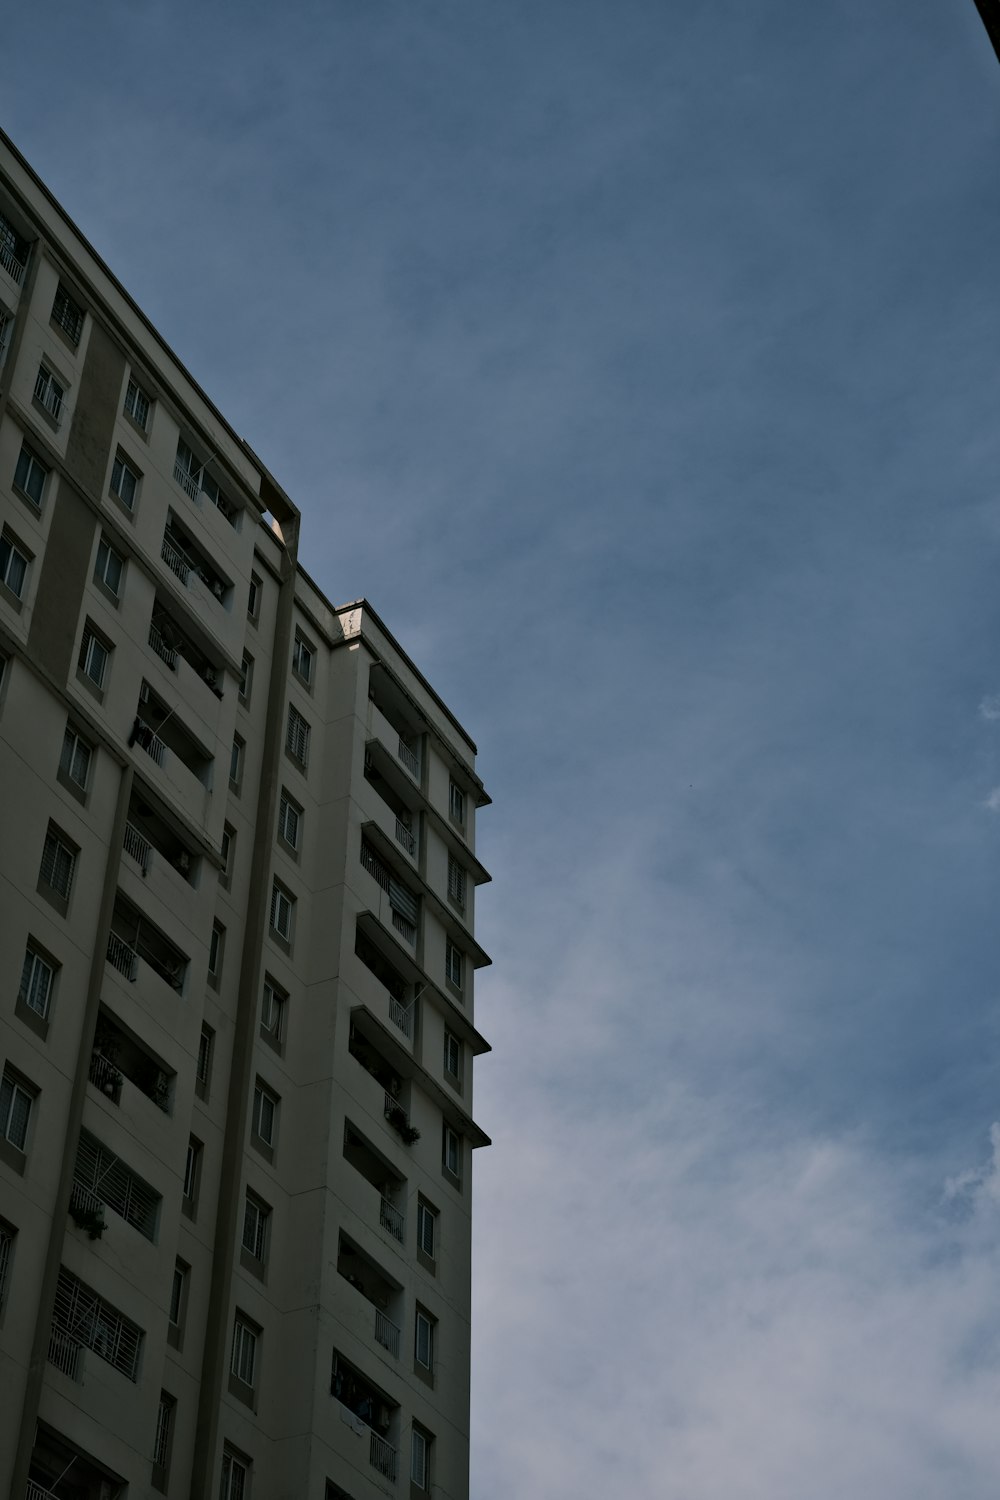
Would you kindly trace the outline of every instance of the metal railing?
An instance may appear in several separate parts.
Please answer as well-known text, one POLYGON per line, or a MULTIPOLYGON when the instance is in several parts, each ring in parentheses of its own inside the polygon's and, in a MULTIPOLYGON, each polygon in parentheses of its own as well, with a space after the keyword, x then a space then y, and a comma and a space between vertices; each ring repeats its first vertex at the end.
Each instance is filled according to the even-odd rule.
POLYGON ((388 1007, 390 1019, 403 1033, 408 1039, 412 1039, 413 1001, 406 1005, 390 994, 388 1007))
POLYGON ((90 1189, 79 1182, 74 1181, 71 1191, 70 1205, 72 1210, 82 1215, 100 1215, 105 1201, 90 1189))
POLYGON ((397 1476, 397 1457, 396 1450, 383 1438, 375 1431, 371 1429, 369 1459, 370 1465, 385 1478, 394 1484, 397 1476))
POLYGON ((139 1358, 144 1335, 142 1330, 63 1266, 59 1272, 54 1302, 52 1333, 50 1339, 50 1360, 54 1342, 59 1352, 64 1351, 66 1345, 85 1346, 133 1382, 137 1382, 139 1358))
POLYGON ((63 401, 62 395, 46 374, 40 371, 36 377, 34 396, 57 422, 60 418, 62 413, 63 401))
MULTIPOLYGON (((79 1379, 79 1364, 83 1345, 56 1325, 51 1327, 47 1355, 48 1361, 74 1381, 79 1379)), ((39 1490, 41 1494, 47 1493, 39 1490)))
POLYGON ((107 955, 108 962, 131 982, 136 981, 138 960, 136 951, 123 939, 112 931, 109 935, 107 955))
POLYGON ((53 1491, 45 1488, 36 1482, 28 1479, 25 1500, 53 1500, 53 1491))
POLYGON ((401 1330, 380 1309, 375 1308, 375 1341, 398 1359, 400 1350, 401 1330))
POLYGON ((198 503, 200 492, 200 478, 193 475, 183 467, 179 461, 175 459, 174 472, 174 479, 194 503, 198 503))
POLYGON ((165 535, 161 545, 161 558, 184 585, 188 584, 190 572, 190 565, 185 557, 172 543, 165 535))
POLYGON ((398 741, 398 757, 414 778, 419 780, 419 762, 416 752, 408 745, 401 735, 398 741))
POLYGON ((158 766, 163 767, 166 755, 166 747, 164 743, 144 720, 138 717, 136 722, 135 735, 135 741, 154 761, 158 766))
POLYGON ((395 836, 397 841, 411 857, 416 857, 416 840, 412 830, 398 815, 395 821, 395 836))
POLYGON ((151 623, 148 637, 149 645, 154 651, 168 666, 172 670, 176 670, 177 654, 176 649, 168 645, 158 627, 151 623))
POLYGON ((416 926, 393 907, 392 912, 392 925, 410 946, 415 946, 416 938, 416 926))
POLYGON ((95 1051, 91 1057, 89 1069, 89 1079, 99 1090, 115 1104, 119 1104, 124 1075, 106 1058, 102 1054, 95 1051))
POLYGON ((0 263, 17 285, 21 284, 25 269, 25 263, 19 260, 9 246, 0 237, 0 263))
POLYGON ((380 1199, 380 1225, 400 1243, 404 1242, 405 1222, 404 1215, 382 1195, 380 1199))
POLYGON ((143 875, 147 874, 151 861, 152 847, 149 843, 132 823, 126 821, 123 840, 123 847, 125 851, 139 866, 143 875))

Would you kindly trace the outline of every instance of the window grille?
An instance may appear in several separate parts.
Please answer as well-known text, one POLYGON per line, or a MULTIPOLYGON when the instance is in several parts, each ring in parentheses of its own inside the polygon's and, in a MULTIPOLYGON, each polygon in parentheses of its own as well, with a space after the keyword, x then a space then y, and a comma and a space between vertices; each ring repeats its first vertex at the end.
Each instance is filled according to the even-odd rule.
POLYGON ((158 1207, 161 1197, 154 1189, 87 1131, 82 1131, 78 1146, 74 1174, 74 1182, 105 1204, 151 1242, 155 1240, 158 1207))
POLYGON ((59 1271, 53 1315, 53 1330, 72 1344, 89 1349, 123 1374, 133 1383, 137 1382, 139 1361, 144 1334, 140 1328, 63 1267, 59 1271))

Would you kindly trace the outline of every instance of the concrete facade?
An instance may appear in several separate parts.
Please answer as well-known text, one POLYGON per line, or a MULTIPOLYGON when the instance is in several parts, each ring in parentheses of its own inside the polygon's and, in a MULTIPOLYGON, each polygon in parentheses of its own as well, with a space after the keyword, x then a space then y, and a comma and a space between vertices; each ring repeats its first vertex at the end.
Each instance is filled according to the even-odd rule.
POLYGON ((475 746, 365 600, 334 608, 298 563, 299 510, 190 377, 7 140, 0 136, 0 939, 6 974, 0 1027, 0 1494, 108 1500, 165 1494, 207 1500, 373 1500, 377 1494, 467 1500, 472 1152, 488 1140, 472 1119, 473 1059, 488 1048, 474 1023, 474 972, 489 960, 474 939, 475 888, 489 878, 475 854, 475 813, 489 801, 475 769, 475 746))

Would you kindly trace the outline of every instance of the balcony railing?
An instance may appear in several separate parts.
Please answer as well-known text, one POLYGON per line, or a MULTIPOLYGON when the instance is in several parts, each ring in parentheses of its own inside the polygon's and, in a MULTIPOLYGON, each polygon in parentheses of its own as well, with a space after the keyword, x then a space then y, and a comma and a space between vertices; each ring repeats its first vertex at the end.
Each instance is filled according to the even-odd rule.
POLYGON ((403 1244, 405 1231, 405 1219, 403 1214, 383 1196, 380 1199, 380 1225, 399 1242, 403 1244))
POLYGON ((10 247, 0 237, 0 263, 17 285, 21 284, 25 269, 25 263, 19 260, 10 247))
POLYGON ((200 477, 193 475, 183 467, 179 460, 175 460, 174 471, 174 478, 191 500, 197 503, 199 499, 200 489, 200 477))
POLYGON ((393 907, 391 915, 393 926, 410 946, 415 946, 416 940, 416 926, 393 907))
POLYGON ((104 1206, 104 1200, 99 1197, 91 1190, 78 1182, 73 1182, 70 1201, 71 1209, 81 1215, 101 1216, 104 1206))
POLYGON ((109 935, 107 958, 108 962, 119 972, 131 982, 135 981, 137 977, 137 966, 138 960, 136 951, 124 940, 112 931, 109 935))
POLYGON ((62 413, 63 401, 62 395, 53 385, 50 379, 40 371, 36 377, 34 396, 57 422, 60 418, 62 413))
POLYGON ((176 670, 177 650, 168 645, 156 624, 150 624, 148 640, 150 647, 168 666, 172 670, 176 670))
POLYGON ((396 1451, 389 1442, 371 1429, 369 1460, 372 1467, 391 1483, 395 1483, 397 1475, 397 1456, 396 1451))
POLYGON ((190 565, 182 554, 165 535, 161 547, 161 557, 170 569, 185 586, 189 583, 190 565))
POLYGON ((401 1333, 400 1329, 380 1309, 375 1308, 375 1338, 377 1342, 395 1357, 399 1358, 401 1333))
POLYGON ((125 851, 139 866, 143 875, 147 874, 151 863, 152 847, 139 831, 130 822, 126 822, 123 840, 123 847, 125 851))
POLYGON ((123 1075, 106 1057, 95 1051, 91 1057, 89 1071, 90 1081, 107 1097, 116 1105, 120 1103, 123 1075))
POLYGON ((135 741, 154 761, 159 767, 163 768, 166 756, 166 747, 164 743, 141 717, 137 717, 134 731, 135 741))
POLYGON ((388 1007, 390 1020, 395 1024, 408 1039, 412 1039, 413 1001, 406 1005, 390 994, 388 1007))
POLYGON ((411 857, 416 857, 416 840, 411 828, 397 816, 395 820, 395 836, 397 841, 411 857))
POLYGON ((34 1481, 28 1479, 25 1500, 52 1500, 53 1492, 34 1481))
MULTIPOLYGON (((79 1380, 79 1366, 83 1345, 56 1325, 50 1329, 50 1336, 47 1355, 49 1362, 74 1381, 79 1380)), ((45 1490, 39 1493, 46 1494, 45 1490)))
POLYGON ((401 735, 398 741, 398 757, 414 778, 419 780, 419 762, 416 752, 408 745, 401 735))

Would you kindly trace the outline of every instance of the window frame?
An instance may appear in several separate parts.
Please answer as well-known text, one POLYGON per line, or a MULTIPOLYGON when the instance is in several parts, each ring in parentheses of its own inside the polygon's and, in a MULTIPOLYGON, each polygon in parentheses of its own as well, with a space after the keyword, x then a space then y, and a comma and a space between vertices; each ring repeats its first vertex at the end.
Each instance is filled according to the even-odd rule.
POLYGON ((132 466, 130 459, 125 455, 122 449, 118 448, 112 463, 111 476, 109 482, 109 493, 114 496, 130 516, 134 515, 142 474, 132 466))
POLYGON ((105 691, 110 663, 114 647, 88 618, 85 623, 77 663, 78 678, 82 681, 89 682, 95 691, 101 694, 105 691), (94 665, 100 660, 100 675, 95 674, 94 665))
POLYGON ((449 778, 449 819, 463 830, 466 825, 466 791, 453 778, 449 778))
POLYGON ((285 1025, 289 998, 288 992, 276 983, 270 975, 266 973, 262 991, 259 1034, 277 1051, 281 1052, 284 1042, 285 1025), (275 1025, 268 1024, 272 1015, 275 1025))
POLYGON ((270 1224, 272 1208, 248 1186, 245 1190, 244 1199, 244 1217, 241 1235, 241 1248, 247 1257, 263 1270, 266 1266, 270 1236, 270 1224), (248 1243, 248 1224, 251 1232, 248 1243))
POLYGON ((463 1080, 463 1045, 458 1035, 446 1025, 444 1032, 443 1070, 446 1079, 453 1081, 456 1086, 460 1088, 463 1080), (455 1066, 450 1066, 453 1059, 455 1066))
POLYGON ((256 1390, 257 1377, 259 1372, 259 1349, 262 1329, 238 1308, 234 1315, 233 1337, 231 1351, 230 1373, 235 1380, 252 1392, 256 1390))
POLYGON ((415 1310, 414 1329, 414 1363, 429 1375, 433 1375, 435 1364, 435 1329, 437 1320, 418 1303, 415 1310), (422 1351, 427 1357, 422 1357, 422 1351))
POLYGON ((50 420, 54 426, 58 427, 62 419, 66 402, 67 388, 61 379, 55 375, 49 363, 43 358, 39 366, 33 389, 33 401, 50 420))
POLYGON ((310 724, 294 704, 289 704, 286 725, 285 750, 290 759, 304 772, 308 769, 311 728, 310 724))
POLYGON ((411 1429, 410 1483, 412 1487, 424 1492, 430 1492, 430 1452, 433 1440, 430 1434, 414 1422, 411 1429), (418 1465, 418 1450, 420 1457, 418 1465))
POLYGON ((265 1083, 258 1075, 255 1080, 251 1122, 252 1135, 258 1142, 273 1152, 276 1146, 281 1097, 265 1083), (262 1128, 265 1116, 265 1108, 268 1113, 268 1134, 264 1134, 262 1128))
POLYGON ((41 514, 48 479, 51 471, 27 441, 23 439, 16 464, 13 482, 13 487, 29 504, 37 513, 41 514), (37 496, 33 491, 33 486, 37 487, 37 496))
POLYGON ((239 734, 234 734, 229 771, 229 783, 231 788, 237 792, 241 789, 244 771, 246 742, 239 734))
POLYGON ((27 1152, 32 1117, 39 1090, 8 1063, 0 1076, 0 1140, 23 1157, 27 1152), (26 1101, 23 1112, 23 1117, 16 1125, 14 1121, 15 1107, 19 1099, 26 1101))
POLYGON ((74 349, 78 348, 81 341, 86 317, 86 310, 69 291, 65 284, 60 279, 50 315, 50 322, 63 334, 74 349))
POLYGON ((24 549, 24 545, 16 535, 8 526, 4 525, 0 531, 0 549, 7 547, 7 557, 5 561, 0 561, 0 583, 20 608, 23 603, 33 556, 24 549), (13 565, 16 559, 22 565, 17 588, 10 582, 13 565))
POLYGON ((119 604, 126 572, 126 558, 114 547, 103 532, 99 538, 94 569, 94 582, 114 601, 115 607, 119 604), (109 566, 113 562, 117 563, 117 578, 113 584, 108 578, 109 566))
POLYGON ((465 954, 451 938, 447 936, 446 941, 445 966, 445 975, 447 983, 460 993, 464 991, 465 954))
POLYGON ((282 786, 279 799, 278 836, 281 842, 297 855, 300 853, 302 824, 304 820, 304 809, 282 786), (290 819, 294 819, 294 838, 289 836, 288 829, 290 819))
POLYGON ((269 918, 269 929, 272 937, 276 938, 283 947, 290 948, 293 941, 297 900, 284 884, 275 877, 272 882, 272 887, 269 918), (285 926, 280 925, 278 918, 283 917, 285 926))
POLYGON ((251 571, 250 580, 248 588, 247 609, 247 619, 255 625, 259 623, 263 584, 263 579, 255 571, 251 571))
POLYGON ((148 434, 149 420, 153 405, 153 400, 130 371, 126 387, 126 391, 123 403, 123 412, 137 429, 144 434, 148 434), (139 402, 145 403, 145 414, 142 418, 138 413, 139 402))
POLYGON ((464 912, 466 908, 467 892, 467 870, 449 849, 448 856, 448 869, 447 878, 448 898, 458 909, 464 912))
POLYGON ((442 1167, 445 1174, 450 1180, 460 1184, 462 1180, 463 1154, 463 1136, 446 1121, 443 1123, 442 1144, 442 1167), (453 1153, 455 1165, 450 1161, 453 1153))
POLYGON ((296 629, 293 641, 292 664, 292 670, 295 676, 305 685, 311 689, 313 684, 314 672, 317 653, 315 648, 306 638, 300 630, 296 629))
POLYGON ((66 722, 57 775, 60 781, 76 794, 85 797, 89 788, 89 778, 93 762, 95 748, 74 726, 70 720, 66 722), (76 773, 81 752, 84 757, 82 777, 76 773))
POLYGON ((431 1262, 435 1262, 437 1258, 438 1228, 439 1211, 432 1206, 429 1202, 418 1195, 416 1226, 416 1236, 417 1250, 431 1262), (429 1224, 429 1235, 425 1234, 425 1229, 429 1224), (430 1249, 427 1248, 426 1241, 429 1237, 430 1249))
POLYGON ((246 1456, 238 1452, 227 1443, 223 1447, 221 1478, 219 1496, 221 1500, 250 1500, 251 1491, 252 1463, 246 1456), (238 1470, 238 1483, 233 1484, 238 1470))
POLYGON ((46 832, 36 889, 43 895, 49 892, 49 897, 61 912, 65 915, 71 900, 80 850, 56 824, 50 821, 46 832), (65 878, 56 883, 45 874, 47 865, 54 877, 58 872, 60 864, 66 866, 65 878))
POLYGON ((30 936, 26 944, 18 993, 18 1001, 42 1021, 47 1022, 52 1005, 59 966, 50 956, 42 951, 30 936), (47 973, 42 1006, 35 1003, 38 973, 43 970, 47 973))
POLYGON ((254 670, 254 658, 249 652, 244 651, 242 656, 241 673, 238 682, 238 694, 239 700, 244 706, 248 706, 251 700, 254 670))

